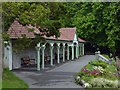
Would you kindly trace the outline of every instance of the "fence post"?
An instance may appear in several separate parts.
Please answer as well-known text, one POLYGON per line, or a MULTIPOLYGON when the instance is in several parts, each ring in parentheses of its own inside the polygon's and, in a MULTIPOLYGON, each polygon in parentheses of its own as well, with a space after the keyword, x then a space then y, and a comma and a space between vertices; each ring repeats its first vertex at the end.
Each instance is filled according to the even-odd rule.
POLYGON ((98 51, 96 52, 95 53, 96 60, 99 60, 100 51, 98 51))

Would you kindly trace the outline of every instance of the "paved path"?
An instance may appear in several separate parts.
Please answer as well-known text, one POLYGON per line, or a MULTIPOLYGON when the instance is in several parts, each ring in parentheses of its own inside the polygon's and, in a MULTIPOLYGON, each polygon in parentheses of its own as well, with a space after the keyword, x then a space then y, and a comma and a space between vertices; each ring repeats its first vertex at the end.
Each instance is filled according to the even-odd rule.
POLYGON ((23 80, 29 84, 30 88, 83 88, 80 86, 75 84, 74 82, 75 74, 80 71, 82 67, 86 65, 89 61, 94 60, 95 56, 93 55, 88 55, 81 57, 78 59, 74 61, 70 61, 63 64, 50 70, 42 71, 44 72, 38 71, 40 72, 36 71, 15 71, 13 72, 17 74, 16 75, 23 79, 23 80))

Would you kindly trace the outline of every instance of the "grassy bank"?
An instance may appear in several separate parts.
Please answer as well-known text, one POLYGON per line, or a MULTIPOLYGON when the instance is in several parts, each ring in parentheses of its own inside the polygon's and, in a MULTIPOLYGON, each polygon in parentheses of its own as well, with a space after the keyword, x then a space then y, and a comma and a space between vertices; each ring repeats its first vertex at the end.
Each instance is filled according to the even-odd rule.
POLYGON ((4 69, 3 73, 2 82, 2 87, 3 89, 1 90, 5 90, 5 88, 14 88, 12 90, 15 88, 24 88, 21 90, 27 90, 28 86, 24 81, 19 78, 13 73, 7 69, 4 69))

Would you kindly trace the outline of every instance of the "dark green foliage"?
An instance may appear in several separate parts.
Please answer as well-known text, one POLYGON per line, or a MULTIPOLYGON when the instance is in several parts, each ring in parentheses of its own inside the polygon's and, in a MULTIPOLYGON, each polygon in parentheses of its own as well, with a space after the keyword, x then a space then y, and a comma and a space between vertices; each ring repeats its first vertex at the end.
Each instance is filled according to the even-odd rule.
POLYGON ((17 53, 17 52, 22 51, 26 48, 30 47, 33 41, 32 39, 24 37, 26 36, 24 35, 23 34, 23 38, 18 38, 17 40, 13 41, 13 48, 14 46, 13 51, 17 53))
POLYGON ((73 22, 72 24, 77 27, 78 35, 79 36, 85 38, 90 41, 93 42, 97 42, 95 43, 99 46, 105 46, 109 47, 109 49, 113 52, 117 50, 117 48, 116 48, 118 44, 116 43, 120 42, 120 38, 119 37, 120 35, 119 30, 120 28, 119 23, 120 25, 119 19, 120 5, 119 5, 120 3, 119 2, 113 3, 104 3, 101 2, 97 3, 78 3, 80 4, 79 9, 79 11, 77 8, 77 12, 76 10, 74 17, 73 15, 72 22, 73 22))
POLYGON ((99 3, 93 2, 94 3, 88 2, 68 2, 64 3, 56 2, 38 2, 40 3, 33 2, 29 3, 29 2, 24 3, 22 2, 5 2, 7 3, 3 3, 3 11, 4 29, 7 30, 15 18, 18 18, 23 25, 30 24, 42 27, 39 29, 42 30, 47 36, 51 36, 56 35, 54 36, 59 37, 60 33, 59 34, 58 28, 65 27, 77 27, 78 37, 80 37, 95 44, 100 47, 107 47, 109 48, 111 52, 119 52, 120 48, 119 46, 120 44, 120 2, 97 2, 99 3), (48 30, 45 29, 47 28, 48 30))
POLYGON ((3 31, 2 36, 4 40, 5 41, 9 41, 10 39, 9 35, 5 32, 4 33, 3 31))
POLYGON ((16 18, 20 20, 18 21, 23 25, 32 24, 34 26, 36 25, 37 27, 40 26, 40 29, 44 32, 48 32, 49 34, 49 36, 51 36, 55 35, 57 37, 59 36, 59 32, 58 29, 61 28, 62 22, 60 22, 61 16, 62 18, 65 13, 64 6, 64 4, 62 3, 37 3, 21 2, 4 2, 3 5, 3 17, 4 21, 3 23, 5 32, 6 31, 7 31, 11 24, 16 18))
MULTIPOLYGON (((35 39, 31 39, 24 36, 26 35, 22 35, 23 38, 19 38, 19 39, 14 41, 14 51, 17 51, 22 50, 26 48, 31 46, 31 45, 35 47, 36 46, 38 42, 43 41, 41 42, 45 43, 45 38, 42 37, 45 35, 49 37, 54 35, 59 38, 60 34, 58 30, 60 27, 61 29, 61 25, 60 18, 62 14, 63 16, 63 10, 60 9, 64 8, 64 5, 61 3, 37 3, 21 2, 4 2, 3 5, 3 18, 4 22, 3 23, 4 27, 4 31, 7 31, 13 21, 17 18, 22 25, 26 25, 31 24, 34 26, 38 27, 40 26, 39 30, 43 33, 41 35, 35 34, 35 39), (62 12, 61 13, 61 14, 58 13, 62 12)), ((5 40, 9 41, 8 38, 7 34, 4 34, 3 36, 4 40, 5 40)), ((29 32, 33 32, 35 30, 31 29, 28 29, 29 32)))

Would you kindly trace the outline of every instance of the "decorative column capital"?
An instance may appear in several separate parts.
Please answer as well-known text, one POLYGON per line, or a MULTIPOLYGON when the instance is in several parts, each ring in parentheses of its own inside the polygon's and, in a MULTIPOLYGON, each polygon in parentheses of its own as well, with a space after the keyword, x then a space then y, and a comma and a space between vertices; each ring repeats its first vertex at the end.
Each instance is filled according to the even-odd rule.
POLYGON ((37 51, 39 51, 41 47, 40 46, 40 42, 36 44, 38 45, 35 47, 37 51))
POLYGON ((37 47, 40 47, 40 43, 41 42, 37 43, 37 47))
POLYGON ((50 46, 53 47, 54 43, 50 43, 50 46))
POLYGON ((41 47, 37 47, 36 45, 35 49, 38 51, 42 48, 41 47))
POLYGON ((45 46, 43 46, 40 48, 44 50, 45 48, 45 46))
POLYGON ((74 47, 74 45, 70 46, 73 47, 74 47))

